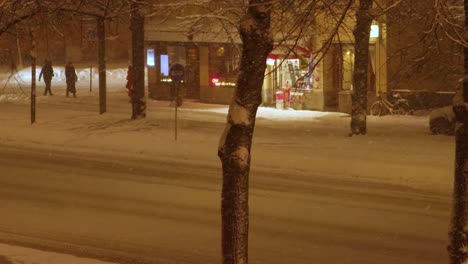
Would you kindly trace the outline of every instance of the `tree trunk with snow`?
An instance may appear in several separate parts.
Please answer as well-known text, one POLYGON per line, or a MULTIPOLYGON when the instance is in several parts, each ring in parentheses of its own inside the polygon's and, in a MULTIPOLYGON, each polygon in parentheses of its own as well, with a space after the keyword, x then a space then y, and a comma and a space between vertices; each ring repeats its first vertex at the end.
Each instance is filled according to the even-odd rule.
POLYGON ((369 44, 370 30, 372 19, 370 12, 373 0, 360 0, 359 7, 356 13, 356 26, 354 30, 355 46, 355 56, 353 80, 352 105, 351 128, 351 135, 366 134, 367 130, 366 124, 367 110, 368 73, 369 53, 369 44))
POLYGON ((30 114, 30 120, 31 124, 35 123, 36 117, 36 56, 36 41, 34 35, 33 29, 30 28, 31 48, 30 54, 31 56, 31 93, 30 114))
POLYGON ((103 17, 97 17, 97 27, 98 49, 98 60, 99 82, 99 104, 100 114, 106 113, 106 72, 105 49, 105 26, 103 17))
MULTIPOLYGON (((450 260, 450 264, 468 264, 468 173, 468 95, 468 48, 464 46, 464 71, 465 77, 461 86, 454 98, 454 111, 458 123, 456 131, 455 169, 452 220, 451 229, 449 233, 450 239, 449 252, 450 260)), ((468 0, 464 0, 465 22, 465 31, 468 27, 468 0)))
POLYGON ((271 2, 267 0, 250 0, 247 12, 240 22, 240 31, 243 45, 240 69, 241 69, 237 82, 235 93, 229 108, 226 127, 220 141, 218 152, 222 164, 223 176, 222 199, 221 207, 222 213, 222 254, 223 264, 248 264, 248 239, 249 217, 248 197, 249 191, 250 154, 257 110, 262 101, 261 92, 266 66, 266 59, 273 46, 270 30, 271 2))
POLYGON ((141 12, 141 3, 133 2, 132 4, 131 19, 131 23, 130 28, 132 32, 132 61, 133 69, 132 104, 132 119, 144 118, 146 115, 145 86, 145 79, 144 52, 144 17, 141 12))
POLYGON ((454 111, 458 122, 456 131, 455 168, 454 184, 453 203, 451 229, 449 233, 450 239, 449 252, 450 260, 450 264, 468 264, 468 192, 468 119, 468 110, 466 101, 463 100, 463 91, 466 97, 468 90, 468 82, 465 78, 462 89, 460 89, 454 99, 454 111))

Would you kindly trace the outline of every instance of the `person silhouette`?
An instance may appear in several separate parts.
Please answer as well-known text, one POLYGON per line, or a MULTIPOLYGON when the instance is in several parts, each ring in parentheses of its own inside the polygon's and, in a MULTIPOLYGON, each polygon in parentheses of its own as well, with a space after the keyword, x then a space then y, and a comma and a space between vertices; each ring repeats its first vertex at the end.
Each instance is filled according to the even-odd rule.
POLYGON ((39 81, 41 81, 41 77, 43 77, 44 81, 46 86, 45 85, 44 95, 47 95, 48 92, 51 96, 53 95, 51 89, 51 82, 52 78, 54 75, 53 69, 51 61, 46 59, 39 75, 39 81))

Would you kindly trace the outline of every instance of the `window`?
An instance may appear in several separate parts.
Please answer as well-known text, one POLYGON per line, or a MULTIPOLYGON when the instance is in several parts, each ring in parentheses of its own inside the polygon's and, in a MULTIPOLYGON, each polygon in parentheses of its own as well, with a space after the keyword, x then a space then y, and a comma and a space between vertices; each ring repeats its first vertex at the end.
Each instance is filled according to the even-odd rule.
POLYGON ((379 37, 379 26, 377 25, 371 25, 370 38, 375 38, 379 37))
POLYGON ((209 46, 209 70, 210 84, 217 86, 235 86, 236 81, 239 73, 240 62, 240 58, 239 51, 235 46, 226 44, 213 44, 209 46))
POLYGON ((161 75, 165 76, 169 76, 169 56, 166 54, 161 54, 160 57, 160 61, 161 69, 160 67, 161 75))
POLYGON ((155 50, 153 49, 148 49, 147 52, 147 66, 155 66, 155 50))

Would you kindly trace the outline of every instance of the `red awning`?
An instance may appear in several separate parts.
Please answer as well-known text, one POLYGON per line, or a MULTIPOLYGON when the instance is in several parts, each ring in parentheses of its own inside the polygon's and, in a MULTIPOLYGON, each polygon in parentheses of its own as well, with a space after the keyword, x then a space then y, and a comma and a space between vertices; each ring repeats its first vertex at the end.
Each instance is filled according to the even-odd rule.
POLYGON ((287 56, 290 58, 297 58, 296 54, 302 55, 303 56, 307 58, 309 57, 311 53, 309 49, 305 47, 297 46, 292 50, 291 51, 291 47, 283 45, 274 48, 273 50, 268 56, 269 59, 275 59, 284 58, 287 56))

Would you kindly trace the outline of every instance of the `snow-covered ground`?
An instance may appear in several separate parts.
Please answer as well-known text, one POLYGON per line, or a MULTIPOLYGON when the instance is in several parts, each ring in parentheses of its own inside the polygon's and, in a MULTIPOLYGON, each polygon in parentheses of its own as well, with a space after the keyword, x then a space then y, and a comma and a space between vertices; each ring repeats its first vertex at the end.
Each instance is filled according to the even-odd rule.
POLYGON ((23 247, 4 244, 0 244, 0 263, 3 264, 113 264, 110 262, 106 262, 88 258, 82 258, 67 254, 63 254, 39 250, 23 247))
MULTIPOLYGON (((398 116, 368 117, 368 136, 347 137, 350 117, 346 114, 325 112, 290 110, 283 110, 261 107, 258 112, 254 139, 252 165, 265 165, 276 171, 303 173, 325 173, 331 177, 340 178, 344 177, 359 178, 421 188, 428 188, 446 192, 451 190, 454 157, 454 137, 430 135, 427 116, 398 116)), ((37 122, 32 127, 29 123, 29 94, 0 94, 0 110, 4 113, 0 118, 0 144, 34 145, 90 151, 117 151, 123 155, 163 155, 168 159, 182 159, 188 162, 219 163, 216 153, 218 141, 224 127, 227 110, 227 106, 187 102, 179 110, 179 140, 174 142, 174 111, 169 102, 148 100, 148 114, 146 119, 134 121, 129 120, 131 110, 124 86, 125 81, 121 79, 112 86, 108 95, 108 112, 102 116, 98 114, 98 94, 96 90, 89 92, 89 85, 80 83, 78 87, 78 98, 64 98, 64 83, 56 82, 52 83, 53 97, 37 96, 37 122)), ((39 86, 40 95, 43 87, 39 86)))
MULTIPOLYGON (((317 175, 328 178, 333 182, 369 182, 423 190, 449 197, 452 189, 454 158, 454 137, 430 135, 427 116, 388 116, 368 118, 368 135, 348 137, 350 118, 347 114, 310 111, 281 110, 261 107, 258 112, 252 152, 252 178, 256 177, 258 170, 288 178, 297 177, 302 180, 313 182, 317 175)), ((218 141, 226 122, 227 106, 186 101, 178 112, 178 140, 174 141, 174 110, 168 102, 148 100, 147 119, 133 121, 129 119, 131 110, 125 90, 124 73, 120 69, 109 89, 108 98, 108 113, 98 115, 98 95, 96 86, 89 93, 89 78, 78 82, 78 98, 65 98, 64 81, 55 80, 52 85, 54 97, 37 96, 37 122, 31 126, 29 122, 29 94, 23 94, 14 87, 9 87, 9 94, 0 94, 0 145, 13 146, 51 152, 58 150, 70 151, 81 154, 108 154, 150 160, 156 158, 161 161, 214 166, 220 167, 217 151, 218 141)), ((38 88, 40 95, 43 88, 42 83, 38 88)))

